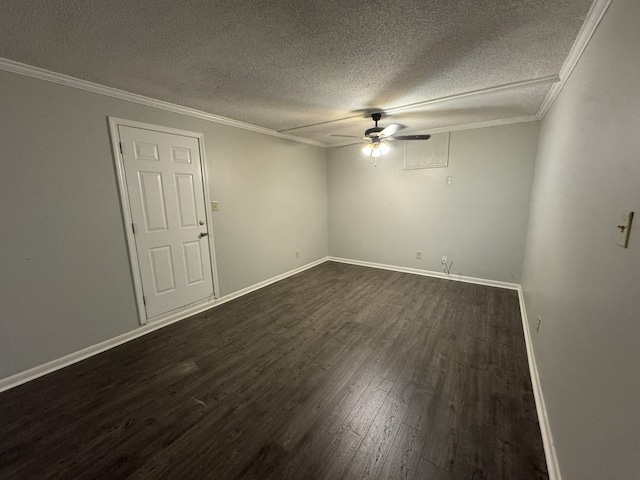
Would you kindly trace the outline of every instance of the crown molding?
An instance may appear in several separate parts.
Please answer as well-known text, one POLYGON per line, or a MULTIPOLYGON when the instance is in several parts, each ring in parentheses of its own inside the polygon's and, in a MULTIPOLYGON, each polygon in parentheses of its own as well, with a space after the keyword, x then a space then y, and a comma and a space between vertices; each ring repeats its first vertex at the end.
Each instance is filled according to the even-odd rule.
POLYGON ((439 103, 462 99, 469 97, 478 96, 532 86, 558 83, 561 78, 557 75, 551 75, 544 77, 525 80, 461 93, 450 95, 415 103, 390 108, 383 110, 387 114, 393 114, 417 109, 439 103))
POLYGON ((543 118, 546 114, 564 86, 581 57, 610 4, 612 0, 595 0, 588 13, 585 21, 562 68, 559 73, 560 81, 551 87, 537 114, 538 118, 543 118))
POLYGON ((195 109, 159 100, 91 82, 7 59, 0 57, 0 69, 5 71, 34 78, 114 98, 189 116, 207 121, 297 142, 320 147, 327 147, 327 144, 279 132, 266 128, 231 119, 195 109))
MULTIPOLYGON (((537 121, 542 120, 536 113, 535 115, 531 115, 516 117, 464 124, 441 127, 430 129, 412 130, 412 133, 424 133, 434 134, 483 128, 486 128, 521 123, 537 121)), ((362 141, 350 142, 333 145, 329 145, 329 148, 339 148, 354 145, 362 145, 362 141)))
MULTIPOLYGON (((539 85, 553 84, 560 81, 559 75, 549 75, 549 76, 519 81, 481 89, 455 94, 445 96, 414 103, 381 109, 384 114, 387 115, 416 110, 428 106, 444 102, 489 94, 521 88, 539 85)), ((316 126, 339 122, 352 119, 362 118, 361 114, 335 119, 329 120, 317 123, 280 130, 280 132, 288 132, 316 126)), ((464 124, 459 127, 447 127, 447 129, 440 129, 440 131, 449 131, 448 128, 461 129, 467 128, 464 124)), ((513 123, 507 118, 506 123, 513 123)), ((536 116, 530 116, 526 118, 531 118, 536 116)), ((481 122, 488 123, 493 121, 481 122)), ((505 123, 498 123, 500 125, 505 123)), ((332 147, 335 145, 328 145, 332 147)))
POLYGON ((526 115, 528 116, 512 117, 513 118, 499 119, 458 125, 442 127, 425 130, 425 132, 436 134, 439 133, 476 129, 520 123, 536 121, 541 119, 536 115, 526 115))

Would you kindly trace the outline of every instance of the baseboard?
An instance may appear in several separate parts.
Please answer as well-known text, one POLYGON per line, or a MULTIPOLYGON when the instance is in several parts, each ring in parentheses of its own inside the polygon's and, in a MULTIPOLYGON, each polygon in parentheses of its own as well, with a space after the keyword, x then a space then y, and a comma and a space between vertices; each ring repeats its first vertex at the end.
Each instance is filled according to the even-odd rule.
POLYGON ((535 357, 523 293, 522 288, 519 286, 518 291, 522 321, 530 373, 536 406, 541 432, 547 465, 549 480, 561 480, 561 475, 546 408, 535 357))
POLYGON ((462 282, 502 288, 514 290, 520 290, 520 285, 518 284, 493 280, 452 274, 448 275, 443 272, 439 272, 392 265, 356 260, 329 256, 326 260, 343 263, 381 269, 426 276, 462 282))
POLYGON ((281 274, 217 299, 201 303, 187 310, 163 318, 139 327, 133 330, 94 345, 56 359, 30 369, 0 380, 0 393, 83 360, 118 346, 159 329, 230 301, 318 265, 327 261, 328 256, 318 260, 281 274))
POLYGON ((252 292, 260 289, 284 279, 326 262, 330 257, 323 257, 323 258, 307 264, 303 266, 289 271, 266 280, 240 290, 228 295, 219 298, 216 302, 216 306, 227 302, 252 292))

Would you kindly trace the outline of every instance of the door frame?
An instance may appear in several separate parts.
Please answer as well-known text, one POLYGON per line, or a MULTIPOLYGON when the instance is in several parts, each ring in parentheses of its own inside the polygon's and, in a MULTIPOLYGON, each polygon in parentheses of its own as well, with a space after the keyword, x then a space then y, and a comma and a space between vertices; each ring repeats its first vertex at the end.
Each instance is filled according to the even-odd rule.
POLYGON ((201 161, 200 171, 202 179, 206 218, 209 234, 206 239, 209 248, 213 290, 213 299, 208 299, 185 306, 153 317, 153 323, 164 322, 181 319, 209 308, 219 297, 219 285, 216 261, 213 230, 213 220, 210 208, 211 202, 209 190, 207 164, 204 146, 204 134, 108 116, 108 120, 113 154, 116 170, 129 258, 130 268, 134 285, 134 291, 140 325, 145 325, 148 321, 145 305, 138 257, 133 229, 133 221, 130 206, 130 200, 127 188, 123 156, 121 152, 118 125, 195 138, 198 142, 201 161))

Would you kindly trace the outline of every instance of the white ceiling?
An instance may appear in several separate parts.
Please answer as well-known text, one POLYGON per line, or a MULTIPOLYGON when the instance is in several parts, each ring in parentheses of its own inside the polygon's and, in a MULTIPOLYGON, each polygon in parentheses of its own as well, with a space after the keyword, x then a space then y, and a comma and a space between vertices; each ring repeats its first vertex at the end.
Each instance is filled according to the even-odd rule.
POLYGON ((73 77, 329 145, 344 145, 346 140, 331 134, 360 136, 373 123, 364 116, 372 111, 388 112, 380 124, 399 123, 409 126, 403 134, 539 118, 541 109, 562 78, 562 70, 585 21, 594 21, 588 14, 593 0, 405 0, 389 1, 287 0, 189 1, 123 0, 3 0, 0 6, 0 57, 73 77))

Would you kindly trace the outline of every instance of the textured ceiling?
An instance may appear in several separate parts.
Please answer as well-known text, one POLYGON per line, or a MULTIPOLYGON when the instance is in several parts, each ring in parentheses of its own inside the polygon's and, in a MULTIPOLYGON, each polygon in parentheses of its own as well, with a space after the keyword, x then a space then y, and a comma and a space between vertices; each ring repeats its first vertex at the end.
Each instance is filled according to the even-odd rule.
POLYGON ((345 144, 345 140, 331 134, 360 135, 372 122, 363 118, 366 111, 379 110, 390 112, 381 124, 392 122, 408 125, 407 133, 534 116, 557 78, 591 6, 591 0, 408 0, 388 1, 288 0, 189 1, 127 0, 2 0, 0 7, 0 57, 107 86, 331 145, 345 144))

